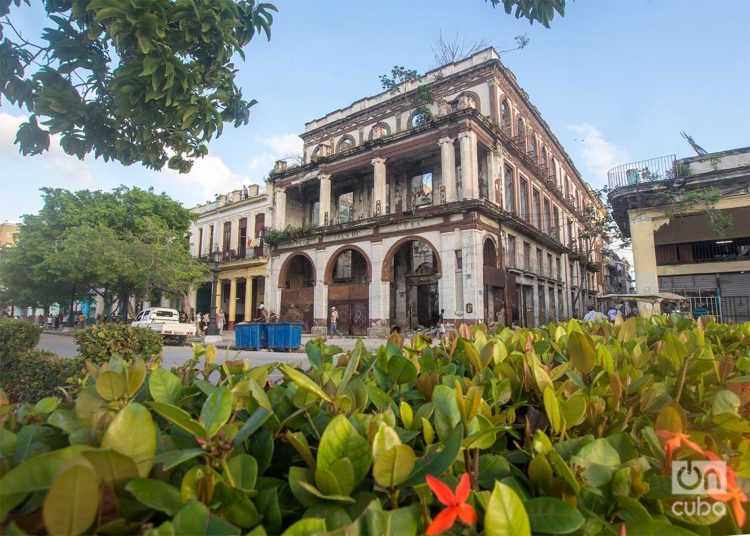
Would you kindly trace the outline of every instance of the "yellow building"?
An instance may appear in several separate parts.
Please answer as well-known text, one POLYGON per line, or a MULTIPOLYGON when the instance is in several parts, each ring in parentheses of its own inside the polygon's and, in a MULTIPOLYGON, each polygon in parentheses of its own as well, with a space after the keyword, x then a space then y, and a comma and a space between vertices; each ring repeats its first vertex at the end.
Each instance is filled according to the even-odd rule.
POLYGON ((8 245, 12 245, 14 242, 14 235, 19 231, 19 227, 17 224, 9 223, 2 223, 0 226, 0 247, 8 245))
POLYGON ((632 238, 637 293, 672 292, 688 297, 692 315, 712 314, 723 321, 741 322, 750 320, 750 147, 713 153, 677 160, 672 156, 618 166, 609 172, 610 200, 616 222, 625 235, 632 238))

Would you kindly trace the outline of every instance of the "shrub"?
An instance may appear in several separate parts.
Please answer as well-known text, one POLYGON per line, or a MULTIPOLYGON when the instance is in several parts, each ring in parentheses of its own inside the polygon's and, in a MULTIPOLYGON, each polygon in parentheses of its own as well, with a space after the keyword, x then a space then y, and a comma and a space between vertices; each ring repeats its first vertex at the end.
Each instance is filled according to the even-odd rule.
POLYGON ((47 351, 32 349, 21 354, 8 367, 3 369, 2 380, 3 388, 12 402, 36 402, 45 397, 62 394, 56 387, 62 387, 69 391, 72 386, 68 380, 77 377, 82 377, 85 366, 84 360, 80 358, 69 359, 47 351))
POLYGON ((342 359, 332 359, 335 351, 317 341, 306 345, 311 369, 304 371, 287 364, 215 363, 217 349, 194 346, 194 358, 171 372, 157 367, 150 371, 139 357, 129 365, 117 356, 89 373, 93 382, 80 392, 75 403, 46 399, 5 419, 0 434, 4 473, 0 480, 0 521, 9 533, 41 533, 40 519, 49 532, 63 527, 69 533, 222 534, 383 534, 404 536, 427 533, 507 535, 554 534, 734 534, 748 532, 746 491, 750 472, 750 323, 734 326, 682 319, 675 316, 592 324, 573 320, 532 330, 502 328, 496 333, 466 326, 434 346, 422 336, 404 346, 396 334, 374 354, 361 341, 342 359), (727 462, 727 492, 701 496, 709 505, 707 515, 686 515, 690 508, 674 509, 675 503, 697 497, 671 494, 672 460, 727 462), (284 379, 268 381, 275 369, 284 379))
POLYGON ((6 359, 15 359, 23 352, 32 349, 38 344, 40 336, 40 327, 34 323, 25 320, 15 319, 2 319, 0 322, 0 365, 4 368, 6 359))
POLYGON ((96 364, 100 364, 107 361, 111 356, 116 355, 127 360, 131 360, 138 356, 142 357, 147 360, 162 353, 163 343, 161 334, 148 328, 136 327, 124 324, 100 324, 90 326, 76 333, 73 337, 78 345, 80 355, 96 364))

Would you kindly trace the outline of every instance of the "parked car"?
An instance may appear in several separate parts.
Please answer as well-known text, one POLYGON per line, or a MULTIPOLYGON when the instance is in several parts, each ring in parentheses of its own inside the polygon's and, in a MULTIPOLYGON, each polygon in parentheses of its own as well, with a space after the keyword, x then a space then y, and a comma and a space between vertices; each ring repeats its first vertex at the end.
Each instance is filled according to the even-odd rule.
POLYGON ((189 337, 194 336, 196 330, 195 325, 188 323, 181 323, 179 320, 179 313, 176 309, 157 307, 145 309, 138 314, 131 325, 137 327, 145 327, 152 329, 161 333, 165 343, 174 343, 178 345, 184 345, 189 337))

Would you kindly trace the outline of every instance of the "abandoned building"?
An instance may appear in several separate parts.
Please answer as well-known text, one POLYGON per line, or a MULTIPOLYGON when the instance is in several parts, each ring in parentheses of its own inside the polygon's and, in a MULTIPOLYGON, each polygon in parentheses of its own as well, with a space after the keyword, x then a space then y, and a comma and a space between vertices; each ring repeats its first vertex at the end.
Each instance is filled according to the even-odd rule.
MULTIPOLYGON (((191 228, 191 247, 194 256, 210 262, 213 252, 219 251, 219 280, 216 299, 217 310, 223 313, 226 327, 231 330, 237 322, 249 321, 258 316, 258 308, 265 298, 268 255, 268 247, 263 240, 263 234, 270 216, 270 202, 268 194, 260 191, 259 185, 250 185, 223 195, 217 195, 215 200, 197 206, 192 209, 197 218, 191 228)), ((196 312, 203 314, 210 312, 212 280, 210 274, 207 280, 193 289, 191 299, 196 312)))
POLYGON ((293 167, 280 160, 268 181, 273 194, 273 230, 268 299, 283 320, 301 321, 306 332, 325 333, 332 305, 339 311, 338 330, 344 334, 383 336, 395 325, 413 328, 434 326, 441 316, 447 324, 495 322, 532 326, 571 316, 602 290, 601 259, 577 260, 572 256, 584 206, 602 207, 600 201, 580 176, 569 156, 494 49, 487 49, 458 62, 446 65, 380 94, 363 99, 305 125, 303 163, 293 167))

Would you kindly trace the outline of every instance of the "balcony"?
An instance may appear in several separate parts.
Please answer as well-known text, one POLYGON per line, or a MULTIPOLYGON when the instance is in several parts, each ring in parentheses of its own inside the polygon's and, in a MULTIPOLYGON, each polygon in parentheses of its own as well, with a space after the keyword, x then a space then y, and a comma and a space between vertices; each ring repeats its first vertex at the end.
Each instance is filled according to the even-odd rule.
POLYGON ((608 173, 608 183, 610 191, 620 187, 665 180, 671 180, 675 178, 674 163, 676 159, 676 155, 668 155, 660 157, 622 165, 612 168, 608 173))
POLYGON ((663 266, 683 264, 691 264, 713 262, 725 262, 741 260, 750 260, 750 237, 723 240, 661 245, 656 245, 656 260, 657 266, 663 266))

